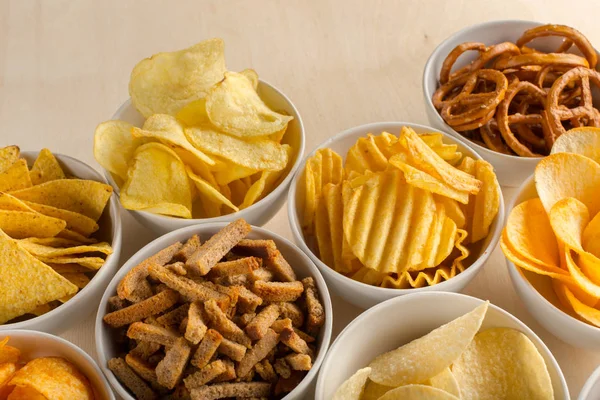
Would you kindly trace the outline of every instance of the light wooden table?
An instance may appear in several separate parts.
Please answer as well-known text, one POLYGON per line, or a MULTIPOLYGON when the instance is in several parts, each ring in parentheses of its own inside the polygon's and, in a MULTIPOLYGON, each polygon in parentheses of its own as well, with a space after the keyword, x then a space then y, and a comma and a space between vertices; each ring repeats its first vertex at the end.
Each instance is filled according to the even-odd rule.
MULTIPOLYGON (((249 67, 256 69, 262 78, 282 89, 294 102, 302 114, 306 129, 308 151, 330 136, 344 129, 368 122, 398 120, 427 124, 421 89, 421 72, 427 57, 437 44, 451 33, 473 23, 494 19, 526 19, 569 24, 583 31, 596 46, 600 46, 600 33, 595 16, 600 15, 600 4, 595 0, 578 0, 569 4, 561 0, 420 0, 322 1, 318 0, 256 1, 142 1, 0 0, 0 145, 18 144, 25 151, 44 147, 73 156, 97 167, 92 155, 92 139, 95 125, 107 119, 126 98, 129 73, 137 61, 158 51, 179 49, 209 37, 223 37, 226 43, 228 67, 234 71, 249 67)), ((537 324, 523 307, 510 282, 502 254, 497 248, 483 270, 466 289, 465 293, 487 299, 512 313, 529 325, 545 341, 560 363, 574 398, 584 382, 600 361, 600 353, 573 348, 556 339, 537 324)), ((124 212, 122 263, 154 237, 124 212)), ((95 356, 93 320, 91 316, 63 335, 95 356)), ((361 311, 336 298, 334 304, 336 334, 361 311)), ((285 207, 266 227, 291 239, 285 207)), ((515 190, 504 189, 505 200, 510 200, 515 190)))

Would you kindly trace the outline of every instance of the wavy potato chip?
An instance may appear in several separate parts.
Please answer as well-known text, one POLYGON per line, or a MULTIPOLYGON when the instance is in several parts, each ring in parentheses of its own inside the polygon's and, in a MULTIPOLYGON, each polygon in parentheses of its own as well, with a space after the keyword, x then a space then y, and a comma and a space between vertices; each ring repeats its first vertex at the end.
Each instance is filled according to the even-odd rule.
POLYGON ((411 385, 402 386, 389 391, 378 400, 395 400, 399 399, 406 400, 458 400, 459 398, 443 390, 430 386, 418 384, 409 384, 411 385))
POLYGON ((368 170, 374 172, 382 171, 387 168, 388 158, 385 154, 386 150, 379 147, 378 144, 381 144, 382 140, 376 140, 376 136, 368 133, 367 137, 361 137, 356 142, 348 151, 346 155, 345 166, 346 175, 353 171, 362 174, 368 170))
POLYGON ((543 357, 529 338, 524 334, 514 329, 504 328, 492 328, 477 334, 467 348, 453 364, 452 371, 457 381, 461 391, 461 398, 465 400, 522 399, 554 399, 551 379, 543 357))
POLYGON ((360 400, 364 388, 372 368, 367 367, 359 370, 353 375, 344 382, 336 391, 334 395, 332 400, 360 400))
POLYGON ((388 386, 397 386, 411 384, 417 382, 423 382, 439 374, 457 360, 469 345, 478 331, 486 314, 489 302, 485 302, 473 310, 435 329, 429 333, 399 348, 378 356, 370 363, 371 371, 369 378, 377 383, 388 386))
POLYGON ((386 276, 386 275, 380 272, 366 267, 359 264, 359 268, 350 275, 349 277, 354 280, 370 285, 377 286, 381 286, 382 283, 386 276))
POLYGON ((481 160, 477 160, 475 166, 475 176, 482 184, 480 191, 475 195, 471 231, 471 243, 474 243, 487 237, 489 233, 489 229, 499 210, 500 206, 501 190, 492 166, 487 161, 481 160))
POLYGON ((219 129, 231 135, 241 138, 249 138, 270 135, 283 130, 293 118, 273 111, 264 103, 256 91, 251 81, 243 74, 232 72, 226 72, 223 80, 212 87, 206 97, 206 112, 212 124, 219 129))
POLYGON ((587 157, 599 163, 600 163, 600 128, 594 127, 577 127, 579 128, 574 128, 559 136, 554 143, 551 150, 551 154, 560 153, 576 153, 587 157))
POLYGON ((205 96, 211 87, 222 80, 226 71, 224 49, 224 43, 222 39, 215 38, 204 41, 185 49, 173 52, 165 52, 156 54, 139 62, 132 71, 129 86, 129 92, 134 106, 143 116, 147 118, 154 114, 167 114, 174 115, 187 104, 205 96))
POLYGON ((149 143, 139 147, 135 152, 126 182, 122 188, 120 197, 123 207, 133 210, 141 210, 186 218, 191 218, 192 199, 191 188, 185 167, 176 153, 169 148, 159 143, 149 143))
POLYGON ((433 387, 437 388, 459 398, 461 397, 459 385, 450 368, 445 368, 442 372, 435 376, 429 379, 428 384, 433 387))
POLYGON ((447 216, 454 221, 458 229, 464 228, 466 223, 466 218, 462 208, 457 201, 444 196, 434 194, 434 199, 437 204, 441 204, 445 207, 445 211, 447 216))
POLYGON ((7 169, 0 173, 0 192, 8 192, 32 187, 32 184, 27 163, 25 159, 19 159, 10 166, 7 169))
POLYGON ((20 154, 20 150, 18 146, 7 146, 3 148, 0 148, 0 173, 4 172, 7 169, 15 163, 19 158, 20 154))
POLYGON ((9 210, 0 210, 0 229, 12 238, 19 239, 30 237, 54 237, 66 227, 66 222, 59 219, 50 217, 34 212, 29 212, 9 210))
POLYGON ((33 185, 37 185, 49 181, 59 179, 64 179, 66 178, 65 174, 60 165, 49 149, 45 148, 41 150, 30 171, 30 177, 33 185))
POLYGON ((417 273, 409 271, 404 272, 402 275, 396 278, 390 275, 384 277, 381 283, 382 287, 401 289, 415 288, 419 288, 428 286, 432 286, 452 278, 465 269, 459 264, 450 267, 446 266, 441 266, 427 270, 418 271, 417 273))
POLYGON ((96 128, 94 136, 94 156, 96 160, 100 165, 111 173, 121 178, 124 182, 127 178, 128 165, 133 156, 135 151, 145 141, 133 137, 131 132, 134 126, 128 122, 117 120, 111 120, 99 124, 96 128))
POLYGON ((543 158, 538 164, 534 173, 537 192, 545 209, 548 213, 556 202, 567 197, 573 197, 585 204, 589 211, 590 215, 596 215, 600 210, 600 197, 597 190, 600 186, 600 164, 582 155, 571 153, 556 153, 543 158))

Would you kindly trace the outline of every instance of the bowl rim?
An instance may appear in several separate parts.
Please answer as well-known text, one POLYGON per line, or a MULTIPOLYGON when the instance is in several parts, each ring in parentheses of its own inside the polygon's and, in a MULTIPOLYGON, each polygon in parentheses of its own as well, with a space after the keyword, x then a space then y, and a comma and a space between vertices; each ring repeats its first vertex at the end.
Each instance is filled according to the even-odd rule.
MULTIPOLYGON (((436 120, 445 126, 453 136, 465 137, 447 124, 433 105, 429 91, 430 87, 428 83, 428 79, 433 73, 433 64, 440 56, 441 49, 446 43, 459 37, 472 30, 479 29, 484 29, 492 26, 510 23, 526 23, 535 26, 540 26, 545 24, 538 21, 515 19, 508 19, 504 20, 493 20, 467 26, 453 33, 445 39, 440 42, 431 53, 426 62, 423 70, 422 79, 422 90, 426 108, 432 111, 431 115, 435 115, 436 120)), ((489 153, 509 161, 519 160, 525 163, 532 164, 536 164, 544 157, 523 157, 515 155, 510 155, 494 151, 469 140, 469 143, 478 150, 486 154, 489 153)))
POLYGON ((84 358, 87 363, 91 365, 96 375, 99 379, 104 389, 109 395, 109 400, 115 400, 115 396, 107 379, 104 375, 97 362, 85 351, 77 345, 59 336, 42 331, 27 329, 9 329, 11 330, 1 331, 0 335, 9 336, 26 335, 30 335, 34 341, 38 337, 42 337, 47 338, 58 343, 62 346, 70 348, 74 350, 84 358))
POLYGON ((600 381, 600 366, 598 366, 590 375, 584 384, 578 396, 578 400, 592 400, 588 398, 592 389, 597 382, 600 381))
MULTIPOLYGON (((506 261, 508 268, 512 269, 515 273, 510 275, 518 279, 529 292, 533 294, 537 301, 553 314, 564 320, 566 323, 574 323, 578 328, 587 330, 593 334, 600 334, 600 328, 584 322, 575 318, 557 307, 544 297, 531 283, 524 275, 520 267, 517 266, 502 253, 506 261)), ((535 175, 532 175, 525 180, 517 190, 507 207, 508 211, 506 215, 505 225, 511 212, 517 205, 522 203, 522 201, 517 202, 522 193, 532 185, 535 187, 535 175)))
MULTIPOLYGON (((107 279, 109 274, 114 275, 119 264, 122 242, 122 223, 120 209, 116 196, 112 193, 109 202, 109 213, 113 227, 111 234, 113 239, 111 245, 113 252, 106 259, 103 265, 97 271, 88 284, 77 292, 74 297, 52 310, 44 314, 23 321, 12 323, 7 323, 0 325, 0 333, 4 334, 4 330, 20 330, 39 329, 40 324, 44 324, 49 320, 64 312, 67 312, 78 303, 87 301, 87 298, 100 283, 102 279, 107 279), (114 268, 105 268, 110 263, 114 263, 114 268)), ((84 162, 71 156, 66 155, 59 153, 51 153, 60 161, 66 159, 78 165, 83 169, 95 176, 95 181, 107 184, 107 182, 99 172, 84 162)), ((37 156, 41 150, 37 151, 21 151, 21 154, 32 156, 37 156)))
MULTIPOLYGON (((106 376, 111 385, 119 395, 128 400, 135 400, 107 367, 107 355, 105 347, 105 340, 102 333, 104 327, 103 316, 109 297, 114 295, 119 281, 134 267, 141 261, 149 257, 153 247, 174 242, 176 237, 182 235, 189 236, 210 229, 223 229, 229 222, 213 222, 193 225, 180 228, 172 231, 153 240, 144 246, 128 259, 114 276, 107 286, 99 304, 95 320, 94 334, 99 367, 106 376)), ((302 259, 310 271, 310 275, 315 279, 325 310, 325 323, 321 329, 324 329, 322 339, 318 349, 318 354, 311 369, 298 385, 281 400, 290 398, 289 396, 295 395, 308 388, 310 384, 316 377, 329 348, 333 327, 333 310, 331 298, 325 279, 310 257, 291 241, 276 233, 262 227, 252 226, 252 231, 261 236, 286 244, 302 259)))
MULTIPOLYGON (((407 302, 416 301, 423 297, 435 297, 437 296, 448 297, 450 302, 455 298, 461 297, 466 298, 479 304, 485 302, 485 300, 472 296, 460 293, 437 291, 429 291, 391 298, 372 307, 364 311, 353 320, 341 331, 332 344, 324 361, 318 377, 315 392, 316 398, 323 389, 325 379, 324 375, 325 371, 329 364, 334 362, 330 356, 335 349, 341 345, 341 339, 357 326, 361 324, 369 315, 377 313, 381 310, 389 307, 396 306, 400 308, 402 302, 407 302)), ((559 383, 566 395, 566 399, 570 399, 569 389, 561 368, 553 354, 543 340, 530 328, 526 324, 510 313, 502 308, 490 302, 488 306, 519 325, 521 332, 527 335, 529 339, 533 338, 537 340, 541 346, 542 350, 548 355, 553 367, 558 373, 560 379, 559 383)))
MULTIPOLYGON (((187 219, 153 213, 141 210, 126 210, 137 213, 144 218, 152 220, 158 224, 164 224, 173 221, 180 221, 184 227, 191 224, 208 223, 227 222, 234 218, 245 218, 259 207, 266 204, 273 203, 278 196, 282 194, 291 181, 297 170, 301 164, 304 154, 306 143, 306 134, 302 117, 300 113, 295 105, 286 94, 273 85, 259 78, 259 89, 262 84, 278 94, 291 108, 297 117, 294 117, 298 124, 299 134, 299 145, 296 160, 283 180, 269 193, 264 197, 250 206, 236 212, 216 217, 204 218, 193 218, 187 219)), ((120 189, 113 178, 110 172, 101 166, 102 170, 107 181, 113 188, 120 202, 120 189)), ((120 114, 129 107, 134 107, 130 97, 115 111, 110 120, 118 120, 120 114)))
POLYGON ((384 294, 398 296, 420 292, 441 291, 452 284, 448 282, 458 283, 458 279, 468 282, 479 272, 497 245, 499 241, 503 226, 505 209, 502 190, 500 190, 500 206, 495 219, 496 225, 494 230, 487 234, 492 236, 490 242, 487 247, 483 249, 480 256, 462 272, 450 279, 439 283, 433 286, 428 286, 421 288, 410 288, 402 289, 378 287, 354 280, 336 271, 322 262, 310 248, 307 244, 301 229, 296 204, 296 191, 307 160, 314 155, 317 150, 328 147, 332 143, 346 137, 353 136, 362 131, 374 131, 384 129, 380 127, 394 125, 399 128, 407 126, 441 133, 445 137, 457 142, 472 152, 476 159, 483 160, 481 156, 467 144, 465 140, 451 135, 441 130, 424 125, 409 122, 395 121, 369 123, 349 128, 329 138, 315 147, 303 160, 302 167, 298 169, 290 186, 287 199, 289 224, 294 238, 299 247, 308 255, 322 272, 338 282, 354 286, 356 290, 371 290, 384 294))

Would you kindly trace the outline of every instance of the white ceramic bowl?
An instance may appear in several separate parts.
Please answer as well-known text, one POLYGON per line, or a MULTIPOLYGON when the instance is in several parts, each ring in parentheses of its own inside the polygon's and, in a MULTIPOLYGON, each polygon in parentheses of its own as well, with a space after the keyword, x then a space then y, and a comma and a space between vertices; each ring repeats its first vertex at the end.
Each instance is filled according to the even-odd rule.
MULTIPOLYGON (((563 341, 573 346, 600 350, 600 329, 584 322, 563 311, 559 307, 560 303, 552 287, 551 278, 523 270, 514 265, 511 261, 507 259, 508 271, 516 291, 530 313, 544 328, 563 341)), ((507 210, 511 210, 517 205, 529 199, 538 197, 533 175, 520 187, 507 210)))
MULTIPOLYGON (((98 221, 100 229, 93 235, 100 241, 105 241, 112 245, 113 253, 107 257, 105 263, 97 272, 85 288, 81 290, 70 300, 51 311, 40 316, 19 322, 0 325, 0 331, 11 329, 28 329, 58 334, 79 323, 90 315, 95 309, 110 280, 119 268, 119 260, 121 249, 121 227, 120 210, 116 196, 112 195, 102 215, 98 221)), ((105 179, 95 170, 86 164, 71 157, 54 153, 55 156, 63 169, 67 174, 80 178, 106 183, 105 179)), ((28 152, 21 152, 21 156, 26 159, 31 168, 39 152, 28 152)))
MULTIPOLYGON (((290 122, 282 143, 291 145, 295 152, 289 163, 287 174, 280 184, 270 193, 262 199, 251 206, 238 212, 218 217, 199 219, 186 219, 160 215, 143 211, 128 210, 136 220, 159 235, 184 227, 207 222, 230 222, 242 217, 252 225, 261 226, 267 223, 279 210, 284 204, 287 191, 293 176, 300 164, 304 152, 305 142, 305 135, 303 123, 299 112, 288 97, 272 85, 260 80, 257 90, 262 100, 273 110, 280 110, 295 118, 290 122)), ((126 121, 136 126, 143 126, 144 117, 133 107, 130 98, 117 110, 112 119, 126 121)), ((105 177, 118 194, 119 188, 109 171, 104 170, 105 177)))
MULTIPOLYGON (((367 366, 376 356, 396 348, 422 336, 434 329, 472 310, 484 300, 460 294, 437 292, 415 294, 392 299, 378 305, 364 312, 351 322, 340 334, 331 347, 323 364, 318 379, 315 400, 331 399, 339 386, 356 371, 367 366)), ((522 322, 507 312, 496 306, 490 305, 482 325, 482 329, 497 327, 513 328, 523 332, 534 344, 543 357, 551 377, 556 400, 566 400, 570 398, 566 382, 558 364, 550 351, 537 335, 522 322)))
POLYGON ((312 251, 309 247, 304 236, 301 225, 302 210, 304 210, 304 166, 307 159, 313 156, 316 150, 323 148, 330 148, 345 158, 347 151, 361 137, 365 136, 369 133, 378 134, 384 130, 397 135, 403 126, 408 126, 412 128, 418 133, 438 131, 444 135, 443 141, 447 144, 457 144, 459 151, 476 159, 482 158, 466 144, 466 140, 457 138, 437 129, 421 125, 404 122, 383 122, 363 125, 349 129, 329 139, 321 144, 307 156, 292 182, 288 196, 288 216, 293 236, 296 243, 304 252, 308 254, 320 270, 329 285, 336 293, 347 301, 357 306, 365 309, 391 298, 411 293, 427 291, 442 291, 459 292, 471 281, 482 267, 496 246, 501 234, 504 217, 504 209, 503 200, 501 195, 499 211, 491 227, 488 237, 471 247, 471 255, 467 262, 472 261, 469 267, 463 272, 451 279, 429 287, 405 289, 383 288, 369 285, 356 281, 337 272, 322 262, 312 251))
MULTIPOLYGON (((452 49, 459 44, 465 42, 481 42, 487 45, 495 44, 507 41, 515 42, 526 30, 543 24, 539 22, 516 20, 497 20, 483 23, 467 27, 455 33, 438 45, 429 58, 424 68, 422 85, 426 111, 429 122, 434 127, 445 130, 458 137, 462 137, 462 135, 448 126, 434 106, 431 99, 438 86, 439 75, 443 62, 452 49)), ((541 158, 531 158, 506 155, 493 151, 473 142, 469 143, 481 156, 495 167, 500 184, 505 186, 518 187, 534 170, 541 158)), ((550 51, 557 48, 559 41, 555 38, 541 38, 535 40, 534 46, 539 49, 550 51)), ((473 58, 473 54, 467 54, 456 62, 454 69, 460 68, 470 62, 473 58)))
MULTIPOLYGON (((119 382, 114 375, 107 367, 107 362, 118 354, 118 348, 113 338, 114 332, 101 320, 108 311, 108 298, 116 294, 117 285, 127 273, 130 270, 140 262, 176 241, 185 241, 194 234, 199 234, 201 239, 205 240, 223 228, 228 223, 207 223, 199 225, 186 227, 162 236, 145 246, 129 259, 111 281, 100 303, 96 320, 95 330, 96 346, 100 366, 117 393, 125 400, 134 400, 130 393, 119 382)), ((310 276, 314 278, 325 310, 326 321, 317 338, 318 348, 318 353, 311 370, 298 386, 283 399, 288 400, 299 400, 309 397, 312 383, 315 379, 328 348, 331 339, 333 315, 331 300, 327 286, 319 271, 308 257, 297 247, 286 239, 265 229, 257 227, 252 227, 252 231, 247 237, 251 239, 271 239, 276 243, 277 247, 293 268, 299 279, 310 276)))
POLYGON ((578 397, 578 400, 595 400, 600 399, 600 366, 593 371, 593 372, 588 379, 584 385, 578 397))
POLYGON ((102 372, 94 360, 85 352, 80 348, 68 341, 59 337, 46 333, 29 330, 7 330, 0 332, 0 338, 10 336, 9 345, 16 347, 21 351, 21 359, 25 361, 29 361, 35 358, 52 356, 57 357, 62 357, 73 363, 88 379, 94 390, 95 400, 115 400, 115 397, 107 381, 102 372))

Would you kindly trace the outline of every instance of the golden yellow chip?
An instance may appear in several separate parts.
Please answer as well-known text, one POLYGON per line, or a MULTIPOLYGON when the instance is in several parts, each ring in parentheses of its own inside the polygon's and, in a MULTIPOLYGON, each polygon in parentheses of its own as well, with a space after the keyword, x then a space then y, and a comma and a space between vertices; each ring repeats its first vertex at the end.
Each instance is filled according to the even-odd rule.
POLYGON ((78 232, 85 236, 88 236, 97 231, 99 227, 96 221, 82 214, 63 209, 36 203, 24 201, 25 204, 34 211, 47 216, 64 220, 66 223, 66 229, 70 229, 78 232))
POLYGON ((88 272, 91 270, 90 269, 78 264, 57 264, 47 263, 48 267, 49 266, 58 273, 62 275, 66 273, 83 273, 88 272))
POLYGON ((226 185, 236 180, 242 179, 253 175, 261 171, 257 169, 253 169, 242 166, 235 164, 229 163, 226 168, 220 170, 214 171, 214 177, 217 184, 222 185, 226 185))
MULTIPOLYGON (((412 266, 411 271, 418 271, 430 268, 432 268, 437 265, 436 260, 439 248, 442 252, 445 245, 441 245, 443 229, 447 218, 446 215, 444 206, 436 203, 436 207, 433 221, 432 221, 423 253, 424 255, 424 260, 419 266, 412 266)), ((454 235, 450 238, 443 238, 451 241, 450 250, 451 251, 454 245, 454 235)))
POLYGON ((174 115, 187 104, 205 96, 209 89, 218 82, 222 80, 226 71, 223 40, 215 38, 206 40, 188 48, 173 52, 158 53, 139 62, 132 71, 129 86, 129 91, 134 107, 146 118, 154 114, 167 114, 174 115))
POLYGON ((321 154, 315 154, 315 156, 307 160, 304 172, 305 191, 304 206, 304 211, 302 225, 305 234, 310 234, 313 232, 315 215, 316 211, 318 198, 317 197, 317 190, 321 191, 320 180, 318 183, 316 179, 320 179, 320 165, 316 164, 321 162, 321 154))
POLYGON ((75 256, 70 257, 68 256, 61 256, 51 257, 36 255, 32 255, 36 258, 46 264, 52 263, 57 264, 78 264, 82 266, 86 267, 91 270, 97 270, 103 265, 105 261, 103 258, 90 256, 83 256, 79 257, 75 256))
POLYGON ((443 390, 430 386, 418 384, 409 384, 411 385, 402 386, 394 389, 388 392, 378 400, 394 400, 398 399, 407 400, 458 400, 459 398, 443 390))
POLYGON ((30 237, 24 239, 16 240, 21 244, 25 242, 46 246, 55 247, 64 247, 79 246, 84 243, 74 240, 61 238, 59 237, 40 238, 34 237, 30 237))
POLYGON ((196 187, 200 194, 201 201, 204 203, 206 201, 212 202, 218 205, 224 205, 235 212, 239 211, 239 208, 235 206, 232 202, 217 189, 209 183, 193 173, 189 167, 186 167, 187 174, 194 183, 196 187))
POLYGON ((473 213, 471 231, 471 244, 488 237, 490 227, 496 216, 500 207, 500 202, 501 190, 492 166, 487 161, 481 160, 476 160, 476 172, 475 176, 482 184, 480 191, 475 196, 474 201, 475 203, 473 213))
POLYGON ((99 242, 94 238, 90 238, 86 237, 75 231, 67 229, 64 229, 55 236, 60 239, 64 239, 78 242, 81 244, 93 244, 99 242))
POLYGON ((576 199, 569 197, 557 201, 552 207, 549 213, 550 224, 559 244, 566 246, 580 253, 584 252, 582 242, 583 231, 590 221, 590 217, 588 209, 583 203, 576 199))
POLYGON ((256 90, 258 86, 259 78, 259 77, 256 71, 252 69, 246 69, 239 72, 239 73, 247 78, 251 83, 254 89, 256 90))
POLYGON ((458 263, 450 267, 444 265, 426 270, 415 272, 406 271, 400 276, 396 278, 392 275, 386 275, 381 282, 382 287, 401 289, 414 288, 420 288, 428 286, 432 286, 452 278, 462 271, 462 267, 458 263))
POLYGON ((139 147, 136 151, 133 158, 127 181, 121 190, 121 203, 125 208, 133 210, 141 210, 178 217, 191 218, 192 200, 192 192, 186 169, 180 158, 170 148, 158 143, 149 143, 139 147))
POLYGON ((33 310, 31 312, 32 315, 38 316, 42 315, 52 310, 54 308, 48 303, 46 304, 44 304, 37 307, 33 310))
POLYGON ((595 326, 600 327, 600 310, 590 305, 586 304, 575 295, 572 289, 567 285, 559 281, 553 280, 553 288, 562 305, 575 313, 575 316, 595 326))
POLYGON ((231 201, 234 205, 239 205, 243 202, 245 195, 249 188, 242 180, 238 179, 229 183, 228 185, 232 194, 231 201))
POLYGON ((466 219, 465 215, 462 208, 457 201, 444 196, 434 194, 434 198, 437 204, 441 204, 445 207, 445 211, 447 216, 453 220, 458 228, 461 229, 465 227, 466 219))
POLYGON ((376 400, 380 399, 383 395, 395 387, 392 387, 381 385, 374 382, 369 379, 366 384, 361 398, 359 400, 376 400))
POLYGON ((383 140, 376 140, 375 136, 369 133, 366 137, 360 137, 357 141, 347 152, 345 163, 345 167, 346 175, 353 171, 362 174, 368 170, 374 172, 382 171, 387 168, 388 158, 384 153, 388 152, 386 148, 380 149, 378 145, 383 140))
POLYGON ((7 192, 21 189, 30 188, 32 184, 27 163, 24 159, 19 159, 0 174, 0 192, 7 192))
POLYGON ((0 399, 6 399, 8 395, 13 389, 13 387, 7 385, 10 380, 14 374, 17 370, 17 365, 14 363, 10 363, 0 363, 0 399))
POLYGON ((78 287, 79 289, 83 289, 90 281, 90 279, 83 273, 79 272, 64 272, 60 274, 62 276, 78 287))
POLYGON ((49 257, 49 258, 66 256, 67 255, 71 255, 87 253, 94 253, 98 252, 107 255, 112 254, 113 250, 109 243, 104 242, 96 244, 67 247, 53 247, 35 243, 29 240, 20 240, 19 242, 20 246, 26 249, 30 253, 35 256, 49 257))
POLYGON ((336 391, 333 397, 333 400, 360 400, 364 388, 372 368, 367 367, 359 370, 353 375, 344 382, 336 391))
POLYGON ((26 314, 40 305, 77 292, 77 287, 59 275, 48 266, 36 259, 0 230, 0 266, 0 285, 3 289, 0 293, 0 323, 4 323, 16 317, 26 314))
MULTIPOLYGON (((18 363, 21 353, 19 349, 14 347, 6 344, 9 342, 9 337, 6 337, 0 341, 0 365, 7 363, 18 363)), ((0 379, 0 383, 3 381, 0 379)))
POLYGON ((33 212, 35 211, 24 202, 11 195, 7 193, 0 193, 0 210, 24 211, 25 212, 33 212))
POLYGON ((580 154, 600 163, 600 128, 594 127, 577 127, 579 128, 574 128, 559 136, 554 143, 551 150, 551 154, 559 153, 563 152, 580 154))
POLYGON ((11 193, 13 196, 25 201, 29 201, 67 210, 85 215, 95 221, 99 219, 113 191, 111 186, 103 183, 90 180, 76 179, 60 179, 51 181, 29 188, 16 191, 11 193))
POLYGON ((600 213, 598 213, 589 223, 585 228, 582 237, 582 245, 584 250, 592 254, 597 257, 600 257, 600 213))
POLYGON ((50 217, 34 212, 29 212, 6 210, 0 210, 0 229, 12 238, 19 239, 30 237, 37 237, 44 238, 56 236, 60 232, 66 227, 66 222, 59 219, 50 217))
POLYGON ((335 262, 331 231, 332 227, 329 218, 326 201, 323 197, 317 201, 317 206, 315 216, 315 235, 320 258, 322 262, 335 270, 335 262))
POLYGON ((388 386, 398 386, 408 384, 412 382, 423 382, 437 375, 456 361, 469 345, 478 331, 485 316, 489 303, 485 302, 470 312, 450 322, 435 329, 429 333, 399 348, 378 356, 368 366, 372 368, 369 378, 377 383, 388 386))
POLYGON ((263 196, 267 189, 267 182, 271 176, 269 175, 277 174, 277 171, 264 171, 260 174, 260 178, 251 185, 247 192, 241 205, 240 204, 240 209, 245 209, 252 205, 257 201, 263 196))
POLYGON ((59 179, 65 179, 66 177, 64 172, 56 159, 49 149, 45 148, 41 150, 30 171, 31 182, 34 186, 48 181, 59 179))
POLYGON ((470 344, 453 365, 452 370, 461 390, 461 399, 467 400, 518 399, 554 399, 551 379, 543 358, 535 346, 525 334, 514 329, 504 328, 493 328, 478 333, 470 344))
POLYGON ((354 280, 370 285, 375 286, 381 286, 382 282, 387 275, 383 274, 378 271, 368 268, 359 264, 359 268, 352 273, 349 277, 354 280))
POLYGON ((176 118, 184 125, 188 127, 191 126, 197 126, 203 124, 209 123, 210 121, 206 112, 206 98, 201 98, 187 104, 176 114, 176 118))
POLYGON ((16 386, 12 392, 8 395, 7 400, 47 400, 47 398, 36 390, 28 386, 16 386))
POLYGON ((7 169, 15 163, 19 158, 20 154, 20 150, 18 146, 8 146, 0 149, 0 173, 4 172, 7 169))
POLYGON ((566 244, 564 250, 565 263, 569 272, 576 283, 577 287, 587 295, 597 299, 600 298, 600 286, 596 284, 586 276, 586 275, 578 266, 573 258, 572 249, 566 244))
POLYGON ((42 357, 30 361, 14 375, 10 382, 11 385, 26 386, 34 389, 49 399, 65 399, 94 400, 93 390, 88 380, 76 366, 63 358, 57 357, 42 357))
POLYGON ((94 156, 97 162, 104 168, 124 181, 127 177, 128 165, 137 147, 144 143, 144 140, 134 138, 131 133, 133 125, 127 122, 118 120, 111 120, 99 124, 96 128, 94 136, 94 156))
POLYGON ((462 397, 461 396, 460 389, 456 380, 450 368, 445 368, 442 372, 435 376, 429 379, 428 384, 433 387, 440 389, 458 398, 462 397))
MULTIPOLYGON (((457 235, 457 229, 456 225, 452 219, 445 217, 443 220, 443 225, 440 234, 440 238, 438 244, 437 250, 435 253, 435 258, 434 265, 439 265, 450 255, 452 251, 455 246, 457 235)), ((469 255, 468 250, 464 249, 459 250, 466 252, 466 255, 469 255)))
POLYGON ((598 188, 600 188, 600 165, 591 159, 581 155, 572 153, 556 153, 543 158, 538 164, 535 170, 535 182, 538 195, 548 213, 556 202, 567 197, 573 197, 585 204, 589 211, 590 215, 596 215, 600 210, 600 196, 598 196, 598 188))
POLYGON ((224 132, 240 138, 249 138, 270 135, 283 130, 293 118, 273 111, 264 103, 256 91, 251 81, 243 74, 232 72, 226 72, 223 80, 212 87, 206 98, 206 111, 212 124, 224 132))

